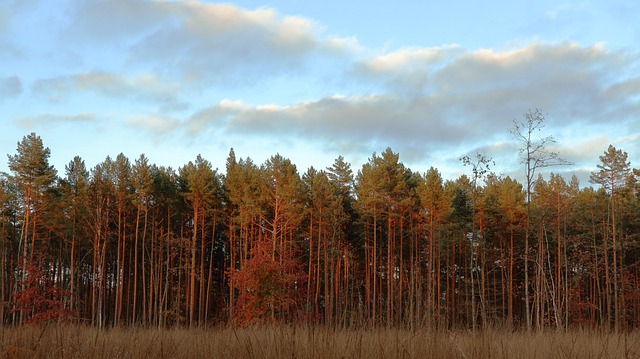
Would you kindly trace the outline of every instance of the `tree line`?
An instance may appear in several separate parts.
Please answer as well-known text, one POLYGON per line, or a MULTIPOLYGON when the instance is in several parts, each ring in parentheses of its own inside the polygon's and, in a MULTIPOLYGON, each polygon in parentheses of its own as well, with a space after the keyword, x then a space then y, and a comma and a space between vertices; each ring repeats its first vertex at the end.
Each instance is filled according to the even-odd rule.
POLYGON ((408 169, 391 149, 373 155, 356 173, 342 156, 325 170, 310 168, 301 175, 292 161, 275 154, 261 165, 229 153, 223 175, 201 156, 177 169, 152 164, 144 154, 132 161, 121 153, 88 169, 80 156, 73 158, 60 175, 48 161, 51 152, 34 132, 18 142, 16 153, 8 156, 9 172, 0 176, 0 322, 6 325, 66 319, 99 327, 137 325, 162 327, 215 325, 220 323, 297 322, 341 326, 375 325, 414 328, 479 328, 501 325, 517 328, 550 328, 593 327, 617 330, 637 327, 640 323, 640 172, 627 162, 627 153, 610 145, 591 177, 591 186, 582 186, 574 175, 570 180, 552 173, 547 179, 535 172, 543 167, 563 164, 555 154, 545 150, 548 139, 530 137, 543 122, 538 112, 529 112, 523 121, 514 123, 514 139, 521 141, 526 184, 491 172, 492 162, 483 155, 462 158, 470 173, 448 181, 433 167, 421 174, 408 169))

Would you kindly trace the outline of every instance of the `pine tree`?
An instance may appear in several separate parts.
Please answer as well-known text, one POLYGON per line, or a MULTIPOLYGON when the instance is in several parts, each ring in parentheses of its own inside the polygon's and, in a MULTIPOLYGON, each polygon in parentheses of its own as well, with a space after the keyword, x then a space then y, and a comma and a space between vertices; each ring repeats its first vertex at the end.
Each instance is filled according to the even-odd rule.
POLYGON ((42 139, 33 132, 23 138, 18 144, 17 149, 17 154, 12 156, 8 155, 8 165, 12 173, 11 177, 19 191, 19 194, 22 199, 23 212, 24 214, 21 232, 21 244, 25 258, 29 248, 33 251, 38 234, 37 231, 39 225, 37 216, 43 205, 45 205, 44 198, 46 192, 53 184, 56 179, 56 171, 53 166, 49 165, 48 160, 50 156, 50 150, 44 147, 42 139))
POLYGON ((522 185, 509 177, 507 177, 501 181, 498 202, 502 213, 506 214, 506 219, 509 239, 508 250, 508 268, 509 266, 508 274, 509 278, 507 287, 508 303, 507 322, 510 327, 513 323, 514 313, 514 306, 513 301, 516 295, 514 285, 516 279, 515 277, 517 252, 516 245, 517 228, 521 228, 521 224, 524 217, 524 193, 522 189, 522 185))
MULTIPOLYGON (((431 167, 425 174, 423 184, 418 190, 421 205, 426 215, 428 230, 427 236, 428 240, 426 251, 420 250, 428 255, 425 259, 427 265, 427 308, 430 312, 430 317, 434 318, 440 306, 441 291, 440 286, 440 261, 441 235, 441 226, 448 213, 449 204, 444 192, 444 184, 441 175, 435 168, 431 167)), ((422 263, 422 259, 418 262, 422 263)))
POLYGON ((0 323, 5 324, 5 316, 7 309, 6 303, 10 303, 10 296, 12 292, 12 285, 14 280, 13 271, 14 266, 13 261, 15 257, 13 248, 14 240, 12 234, 15 223, 11 220, 15 207, 15 192, 11 187, 11 181, 8 180, 4 173, 0 173, 0 323))
POLYGON ((91 289, 90 301, 87 305, 90 310, 90 319, 92 324, 101 328, 105 325, 107 320, 105 308, 107 293, 107 277, 109 277, 107 262, 107 256, 111 253, 107 245, 112 234, 111 224, 114 220, 115 208, 114 189, 111 174, 113 167, 113 160, 108 156, 104 161, 93 168, 90 174, 91 180, 89 186, 89 198, 88 202, 90 209, 89 229, 91 244, 90 250, 93 260, 90 266, 91 270, 90 275, 92 279, 89 284, 91 289))
POLYGON ((190 162, 179 170, 183 187, 182 189, 184 198, 190 206, 192 211, 192 229, 190 246, 189 275, 187 303, 189 326, 195 326, 196 322, 195 314, 198 313, 198 321, 203 321, 205 303, 205 248, 207 244, 206 225, 207 212, 213 207, 219 193, 220 184, 217 172, 212 167, 211 163, 198 154, 195 162, 190 162), (198 252, 200 256, 198 267, 198 252), (196 278, 197 273, 201 274, 196 278), (197 247, 200 242, 200 248, 197 247))
POLYGON ((307 294, 308 310, 312 309, 313 317, 318 317, 322 314, 325 325, 337 320, 336 315, 341 312, 341 297, 344 293, 341 285, 336 285, 336 279, 340 278, 338 274, 339 256, 344 245, 345 235, 343 225, 346 216, 344 212, 342 197, 338 194, 339 192, 329 180, 325 171, 317 171, 312 167, 304 174, 302 179, 306 188, 308 200, 307 208, 308 218, 308 233, 307 294))
MULTIPOLYGON (((39 215, 47 204, 46 198, 47 192, 56 181, 57 173, 53 166, 49 165, 50 149, 44 147, 42 139, 33 132, 23 137, 22 141, 18 142, 16 155, 8 155, 8 166, 12 173, 9 178, 17 189, 21 204, 22 220, 18 251, 22 253, 22 268, 26 268, 31 264, 36 247, 36 241, 40 235, 42 224, 39 215)), ((25 282, 25 272, 23 271, 21 282, 25 282)), ((21 311, 21 321, 24 316, 21 311)))
POLYGON ((76 267, 78 242, 83 243, 88 243, 88 235, 85 224, 89 219, 87 203, 89 196, 89 172, 86 168, 85 163, 79 156, 75 156, 65 167, 65 178, 62 183, 63 195, 66 201, 66 210, 69 213, 67 219, 71 223, 67 223, 70 244, 69 265, 69 291, 71 303, 69 308, 74 311, 78 294, 76 289, 78 277, 76 267))
POLYGON ((261 214, 261 210, 259 201, 261 184, 260 171, 250 158, 237 160, 232 148, 226 163, 226 175, 224 183, 224 195, 226 203, 227 233, 229 251, 227 269, 229 284, 229 299, 227 311, 229 318, 233 319, 236 315, 235 308, 237 304, 237 298, 246 290, 240 282, 236 282, 236 278, 233 273, 242 270, 249 258, 251 248, 256 242, 261 233, 259 229, 261 214))
MULTIPOLYGON (((117 237, 116 270, 116 277, 114 321, 114 325, 118 325, 122 321, 124 302, 124 296, 127 286, 130 282, 128 274, 132 267, 126 263, 127 243, 128 234, 129 234, 128 222, 130 211, 133 188, 131 182, 131 165, 129 159, 122 153, 117 155, 112 167, 111 179, 114 183, 117 212, 117 237)), ((127 320, 134 318, 128 318, 127 320)))
POLYGON ((397 286, 403 282, 402 246, 403 246, 401 230, 405 214, 410 205, 410 187, 408 181, 410 173, 399 160, 398 154, 387 148, 380 157, 374 153, 358 174, 356 191, 360 205, 359 210, 365 224, 365 256, 367 263, 366 287, 369 298, 373 306, 370 311, 370 315, 376 320, 379 314, 383 322, 390 326, 402 312, 402 304, 399 298, 402 288, 397 286))
POLYGON ((151 204, 151 194, 153 182, 153 167, 145 155, 141 154, 134 164, 131 169, 131 183, 133 191, 133 200, 136 207, 136 214, 134 238, 134 262, 133 307, 132 312, 134 316, 132 320, 135 324, 139 319, 142 323, 146 323, 148 316, 147 309, 147 299, 148 293, 146 260, 148 256, 147 253, 148 217, 149 211, 151 204), (139 316, 137 307, 139 298, 138 291, 139 286, 143 295, 140 302, 141 314, 139 316), (141 286, 137 282, 141 276, 141 286), (142 219, 142 226, 140 223, 142 219))
POLYGON ((451 200, 451 213, 448 219, 447 227, 449 240, 451 244, 448 269, 450 283, 447 292, 451 294, 449 296, 450 322, 456 326, 466 326, 465 318, 470 318, 471 305, 469 305, 469 286, 467 282, 470 277, 469 273, 471 264, 466 260, 470 258, 468 241, 471 230, 471 223, 473 219, 472 202, 472 187, 471 182, 466 175, 462 175, 454 181, 447 181, 445 184, 445 192, 451 200))
POLYGON ((618 193, 628 182, 631 171, 630 164, 627 153, 617 149, 614 146, 610 145, 603 155, 599 157, 601 163, 596 166, 600 170, 591 174, 590 182, 601 185, 610 195, 610 217, 613 258, 613 285, 614 297, 613 301, 614 309, 614 327, 617 332, 620 328, 621 320, 621 307, 619 302, 618 279, 619 272, 618 263, 617 222, 616 215, 617 209, 616 202, 618 193))

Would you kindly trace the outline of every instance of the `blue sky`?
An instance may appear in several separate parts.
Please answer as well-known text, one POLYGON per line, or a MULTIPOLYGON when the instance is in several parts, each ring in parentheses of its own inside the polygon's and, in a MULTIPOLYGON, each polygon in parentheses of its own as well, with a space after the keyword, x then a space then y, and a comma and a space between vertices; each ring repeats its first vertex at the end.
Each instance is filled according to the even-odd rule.
MULTIPOLYGON (((640 27, 637 23, 640 5, 630 1, 511 1, 334 1, 312 2, 302 0, 215 2, 211 1, 83 0, 4 0, 0 5, 0 148, 0 154, 15 154, 16 144, 26 133, 37 132, 52 151, 51 162, 63 175, 65 164, 79 154, 89 167, 121 152, 133 160, 143 153, 155 164, 178 168, 200 154, 222 170, 231 146, 239 157, 251 157, 257 164, 278 153, 293 160, 302 174, 308 167, 325 168, 340 154, 358 170, 371 154, 391 147, 407 167, 422 172, 434 165, 450 180, 467 171, 457 158, 478 152, 494 158, 497 172, 522 179, 516 144, 508 133, 514 119, 537 107, 547 116, 543 135, 553 135, 558 142, 552 147, 575 165, 554 170, 569 175, 576 173, 584 184, 609 144, 628 152, 633 167, 640 167, 640 27)), ((0 171, 8 171, 4 159, 0 171)))

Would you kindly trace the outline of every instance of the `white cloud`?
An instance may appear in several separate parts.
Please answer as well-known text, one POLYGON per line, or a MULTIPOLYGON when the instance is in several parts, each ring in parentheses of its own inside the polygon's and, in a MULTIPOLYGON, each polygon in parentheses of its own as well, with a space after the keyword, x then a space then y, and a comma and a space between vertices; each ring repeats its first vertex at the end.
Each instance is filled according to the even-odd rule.
POLYGON ((459 52, 462 50, 459 45, 449 45, 447 46, 428 48, 405 48, 388 53, 376 56, 363 62, 364 66, 374 73, 389 73, 405 71, 409 68, 418 67, 430 68, 437 64, 441 63, 445 60, 449 59, 451 55, 459 52))
POLYGON ((177 119, 159 114, 150 114, 148 115, 135 117, 128 120, 129 125, 138 128, 151 131, 155 135, 163 137, 172 132, 176 130, 180 123, 177 119))
POLYGON ((358 53, 366 50, 359 42, 356 37, 352 36, 350 37, 346 37, 328 36, 324 41, 322 45, 329 49, 340 52, 354 53, 358 53))
POLYGON ((444 66, 463 51, 458 45, 447 45, 447 46, 424 48, 404 48, 390 52, 381 54, 362 60, 355 64, 356 73, 361 76, 370 81, 383 81, 395 91, 403 92, 411 96, 424 91, 434 73, 444 66))

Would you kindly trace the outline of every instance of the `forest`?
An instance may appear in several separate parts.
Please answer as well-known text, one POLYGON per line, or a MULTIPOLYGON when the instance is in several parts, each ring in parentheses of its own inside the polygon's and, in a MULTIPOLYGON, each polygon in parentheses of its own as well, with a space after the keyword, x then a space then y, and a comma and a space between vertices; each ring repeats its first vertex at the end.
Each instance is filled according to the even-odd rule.
POLYGON ((472 329, 498 327, 537 329, 600 328, 608 330, 629 330, 640 326, 640 170, 632 168, 626 152, 611 145, 601 156, 588 184, 552 173, 542 177, 540 170, 563 165, 563 159, 546 149, 551 137, 535 138, 541 119, 530 113, 522 122, 514 122, 514 138, 521 146, 523 182, 491 172, 492 160, 481 154, 460 159, 468 174, 445 180, 435 167, 422 174, 409 170, 389 147, 355 170, 341 155, 328 169, 299 171, 291 161, 277 154, 260 164, 236 156, 232 148, 222 171, 201 156, 176 169, 150 163, 144 154, 132 160, 121 153, 88 169, 80 156, 73 157, 60 174, 49 162, 50 152, 39 135, 31 132, 18 142, 15 154, 8 154, 8 173, 0 174, 0 322, 5 326, 63 320, 101 328, 127 326, 194 328, 230 324, 242 326, 257 323, 307 323, 343 328, 364 326, 406 328, 472 329))

